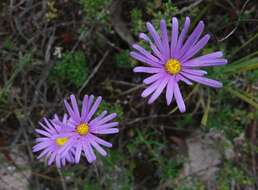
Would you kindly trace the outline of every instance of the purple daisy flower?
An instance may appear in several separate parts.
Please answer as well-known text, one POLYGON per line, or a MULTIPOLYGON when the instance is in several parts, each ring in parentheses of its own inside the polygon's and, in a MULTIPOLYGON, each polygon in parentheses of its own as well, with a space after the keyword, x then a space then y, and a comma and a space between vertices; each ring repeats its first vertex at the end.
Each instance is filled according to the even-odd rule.
POLYGON ((61 127, 53 122, 54 121, 58 121, 65 124, 67 121, 67 115, 65 114, 62 121, 56 115, 54 120, 49 120, 45 118, 44 119, 45 124, 44 124, 40 122, 39 123, 43 129, 37 129, 35 130, 41 137, 36 138, 36 142, 37 144, 32 148, 34 153, 35 152, 41 151, 41 152, 37 158, 40 159, 44 157, 48 159, 48 165, 50 165, 55 161, 57 167, 59 168, 66 165, 66 163, 74 163, 74 151, 75 150, 71 149, 64 154, 59 154, 59 150, 69 141, 69 134, 66 133, 66 129, 61 127))
POLYGON ((138 66, 134 68, 134 72, 139 72, 153 74, 142 82, 149 85, 142 93, 142 97, 146 97, 151 95, 148 102, 150 104, 154 102, 166 87, 166 100, 168 105, 170 105, 174 96, 180 111, 184 113, 186 109, 183 98, 178 85, 179 81, 182 81, 188 85, 193 85, 192 81, 215 88, 219 88, 222 87, 222 83, 218 81, 204 77, 207 72, 197 68, 201 67, 218 66, 226 64, 227 60, 223 58, 223 53, 220 51, 211 53, 198 57, 194 57, 207 43, 211 35, 207 34, 202 37, 201 36, 204 29, 204 24, 201 20, 187 39, 187 35, 190 25, 190 18, 186 17, 181 33, 179 31, 178 21, 174 16, 172 19, 172 25, 171 38, 169 39, 165 19, 160 21, 161 37, 157 32, 151 23, 147 22, 147 28, 153 40, 153 42, 145 33, 140 33, 139 37, 150 45, 152 52, 149 52, 137 44, 133 44, 133 48, 137 51, 130 52, 130 55, 137 60, 147 64, 147 67, 138 66))
MULTIPOLYGON (((82 110, 80 114, 76 99, 74 95, 71 95, 70 98, 71 102, 71 106, 66 100, 64 101, 65 105, 70 117, 67 124, 70 129, 69 136, 73 136, 69 140, 64 146, 60 152, 65 155, 71 148, 75 147, 75 163, 79 163, 81 155, 83 151, 87 159, 89 163, 90 163, 96 160, 96 156, 93 150, 93 148, 97 150, 102 156, 106 156, 107 153, 100 145, 111 148, 112 144, 96 136, 96 134, 113 134, 119 132, 118 128, 114 128, 120 123, 116 122, 111 122, 118 114, 114 113, 107 115, 107 111, 104 111, 99 115, 96 118, 92 119, 93 116, 97 110, 102 100, 102 97, 98 97, 94 103, 94 97, 92 94, 91 96, 85 95, 82 104, 82 110)), ((59 123, 63 125, 63 123, 59 123)))

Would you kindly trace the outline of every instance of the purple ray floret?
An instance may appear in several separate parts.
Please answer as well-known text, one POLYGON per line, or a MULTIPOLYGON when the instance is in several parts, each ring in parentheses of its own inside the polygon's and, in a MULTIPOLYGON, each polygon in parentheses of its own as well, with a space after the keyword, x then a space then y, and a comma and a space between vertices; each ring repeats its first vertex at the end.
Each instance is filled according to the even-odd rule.
POLYGON ((51 165, 54 161, 56 165, 59 168, 66 165, 66 163, 74 163, 74 149, 71 149, 64 154, 61 155, 59 152, 66 143, 69 142, 70 137, 66 130, 67 128, 63 128, 59 125, 55 124, 54 120, 64 124, 67 122, 67 115, 65 114, 62 121, 56 116, 55 115, 55 119, 51 120, 44 118, 44 125, 42 122, 38 122, 42 128, 43 129, 36 129, 36 133, 40 135, 40 137, 36 138, 36 145, 32 148, 34 153, 35 152, 41 151, 37 158, 40 159, 44 157, 48 160, 48 165, 51 165))
POLYGON ((107 115, 107 111, 103 111, 103 112, 93 119, 93 117, 97 110, 103 98, 98 96, 94 102, 94 95, 85 95, 82 104, 82 109, 80 113, 77 102, 75 96, 71 94, 70 99, 71 103, 69 104, 65 99, 64 103, 70 117, 66 125, 62 122, 57 123, 63 127, 69 127, 68 134, 70 138, 60 151, 61 155, 65 155, 70 150, 74 148, 75 150, 75 163, 79 163, 81 155, 84 154, 89 163, 90 163, 96 160, 96 156, 94 152, 94 149, 103 156, 107 156, 107 152, 101 147, 103 146, 111 148, 112 144, 98 137, 97 135, 108 134, 114 134, 119 132, 118 128, 115 127, 120 123, 111 121, 118 115, 116 113, 108 114, 107 115))
POLYGON ((223 86, 221 82, 205 77, 207 72, 198 68, 213 66, 219 66, 227 64, 227 60, 223 57, 223 53, 220 51, 211 53, 197 57, 196 56, 205 46, 210 38, 209 34, 202 36, 204 25, 203 21, 200 21, 191 34, 187 35, 190 25, 190 18, 186 17, 181 33, 179 31, 179 26, 177 18, 173 17, 172 20, 172 28, 170 38, 169 36, 165 20, 161 20, 160 27, 161 34, 160 36, 151 23, 147 22, 147 28, 150 34, 151 38, 144 33, 140 33, 139 37, 150 45, 151 52, 149 52, 139 45, 135 44, 132 46, 135 50, 129 53, 135 59, 146 64, 146 66, 138 66, 134 68, 134 72, 138 72, 152 74, 142 81, 149 86, 142 92, 142 97, 150 96, 148 103, 151 104, 160 96, 163 91, 165 91, 167 104, 170 105, 174 97, 180 111, 185 113, 186 109, 185 105, 179 86, 179 80, 187 84, 187 85, 191 85, 195 82, 215 88, 220 88, 223 86))

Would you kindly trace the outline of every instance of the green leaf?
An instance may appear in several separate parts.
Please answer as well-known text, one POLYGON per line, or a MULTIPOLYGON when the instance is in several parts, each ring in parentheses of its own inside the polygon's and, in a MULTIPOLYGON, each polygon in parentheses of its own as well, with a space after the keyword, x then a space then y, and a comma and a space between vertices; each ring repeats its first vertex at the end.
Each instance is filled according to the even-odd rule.
POLYGON ((254 97, 252 97, 248 95, 244 92, 242 92, 235 90, 228 86, 226 86, 225 89, 233 95, 237 97, 251 105, 257 109, 258 109, 258 103, 254 101, 254 97))
POLYGON ((73 85, 78 88, 81 86, 86 79, 88 75, 88 68, 86 63, 86 59, 84 54, 81 50, 73 53, 66 53, 64 54, 62 59, 56 64, 51 72, 51 74, 52 80, 56 80, 64 84, 69 84, 73 85))
POLYGON ((227 65, 222 68, 221 68, 220 72, 224 74, 233 74, 237 73, 250 71, 253 70, 258 69, 258 57, 257 57, 250 59, 244 58, 239 61, 234 62, 227 65))
POLYGON ((206 126, 207 124, 208 118, 210 107, 210 99, 211 99, 209 94, 207 104, 205 109, 204 112, 201 122, 202 127, 203 126, 206 126))

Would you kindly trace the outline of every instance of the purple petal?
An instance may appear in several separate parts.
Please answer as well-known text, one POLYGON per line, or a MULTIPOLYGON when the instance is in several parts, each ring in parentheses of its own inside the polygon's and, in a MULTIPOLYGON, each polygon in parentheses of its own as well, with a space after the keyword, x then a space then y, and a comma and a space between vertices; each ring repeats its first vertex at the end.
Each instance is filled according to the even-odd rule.
POLYGON ((173 96, 174 82, 174 77, 170 77, 166 88, 166 95, 167 105, 171 105, 170 104, 172 101, 173 96))
POLYGON ((163 77, 164 77, 164 73, 158 73, 153 75, 149 77, 148 77, 145 79, 143 81, 144 84, 150 84, 154 82, 163 77))
POLYGON ((67 127, 66 126, 66 123, 59 122, 62 124, 60 124, 57 122, 53 120, 49 121, 51 122, 52 126, 54 126, 55 130, 55 135, 56 133, 60 133, 60 131, 61 131, 63 126, 67 127))
POLYGON ((68 115, 65 113, 63 117, 63 118, 62 122, 65 123, 66 123, 68 119, 68 115))
POLYGON ((162 38, 162 45, 164 50, 165 58, 168 59, 169 59, 170 53, 169 42, 168 38, 168 34, 167 29, 166 22, 163 18, 160 23, 161 34, 162 38))
POLYGON ((195 59, 203 60, 207 60, 208 58, 208 60, 211 59, 218 59, 223 57, 223 52, 219 51, 211 53, 210 53, 199 57, 195 59))
MULTIPOLYGON (((92 95, 90 95, 87 107, 86 111, 88 114, 90 110, 94 100, 94 96, 92 95)), ((85 118, 82 119, 85 120, 85 118)))
POLYGON ((37 159, 39 159, 46 156, 50 151, 51 153, 51 148, 47 148, 43 150, 39 155, 38 157, 37 155, 37 159))
POLYGON ((93 125, 104 117, 108 112, 106 110, 104 111, 98 116, 96 118, 90 122, 89 121, 89 125, 93 125))
POLYGON ((48 161, 48 165, 51 165, 55 159, 57 152, 53 152, 50 157, 48 161))
POLYGON ((90 135, 92 139, 94 139, 96 143, 100 144, 109 148, 113 147, 112 146, 112 144, 94 135, 90 135))
POLYGON ((88 95, 85 95, 82 102, 82 107, 81 118, 82 120, 87 117, 85 116, 89 113, 87 112, 88 100, 89 99, 88 95))
POLYGON ((186 110, 186 109, 183 98, 181 93, 177 82, 174 82, 174 93, 177 104, 180 111, 181 112, 185 112, 186 110))
POLYGON ((160 62, 155 62, 148 57, 146 57, 138 53, 133 51, 134 52, 130 52, 130 56, 139 61, 145 63, 149 65, 149 66, 156 67, 160 68, 161 66, 161 62, 159 61, 160 62))
POLYGON ((96 158, 91 146, 90 145, 89 143, 85 143, 84 145, 83 143, 83 149, 86 157, 89 163, 92 163, 96 158))
POLYGON ((89 146, 87 142, 86 144, 83 144, 83 150, 87 160, 88 160, 89 163, 93 162, 92 161, 91 155, 89 150, 89 146))
POLYGON ((77 138, 79 138, 79 135, 73 135, 73 137, 68 140, 58 151, 58 153, 62 155, 62 156, 67 154, 74 146, 74 144, 78 143, 76 141, 77 138))
POLYGON ((66 164, 66 159, 62 159, 61 162, 62 166, 65 166, 66 164))
POLYGON ((88 122, 94 114, 98 108, 102 100, 102 98, 103 97, 99 96, 92 107, 85 120, 85 122, 88 122))
POLYGON ((34 130, 39 134, 43 135, 44 136, 51 137, 53 136, 45 131, 38 129, 34 130))
POLYGON ((90 141, 91 144, 102 156, 106 156, 107 154, 107 152, 100 146, 99 145, 99 144, 94 141, 90 141))
POLYGON ((187 40, 179 52, 176 58, 177 58, 177 59, 181 57, 198 41, 202 33, 204 28, 204 24, 203 21, 200 21, 197 26, 188 38, 187 40))
POLYGON ((36 138, 35 142, 39 143, 40 142, 49 141, 49 138, 45 137, 40 137, 36 138))
POLYGON ((48 128, 48 127, 43 124, 44 123, 39 122, 39 125, 45 130, 49 133, 53 133, 53 131, 48 128))
POLYGON ((148 96, 156 90, 162 80, 162 78, 158 80, 152 84, 143 91, 141 95, 143 97, 147 97, 148 96))
POLYGON ((97 129, 105 129, 114 127, 119 125, 119 123, 117 122, 112 122, 110 123, 98 126, 91 127, 91 131, 93 131, 97 129))
POLYGON ((135 72, 150 73, 150 74, 162 72, 165 70, 162 68, 147 67, 138 66, 140 67, 136 67, 132 70, 135 72))
POLYGON ((85 121, 88 114, 91 108, 92 104, 94 100, 94 96, 92 95, 90 95, 87 102, 86 106, 84 107, 87 107, 83 109, 85 109, 85 112, 84 117, 81 117, 81 121, 85 121))
POLYGON ((145 41, 145 42, 152 43, 149 37, 144 33, 140 33, 139 36, 139 38, 145 41))
POLYGON ((75 160, 75 163, 79 163, 82 150, 82 144, 79 142, 76 146, 75 160))
POLYGON ((221 88, 223 86, 221 82, 211 79, 204 77, 200 77, 198 76, 185 73, 182 72, 182 76, 183 75, 189 79, 191 80, 199 83, 202 84, 216 88, 221 88))
POLYGON ((73 118, 78 124, 80 122, 76 116, 70 105, 67 101, 68 100, 64 100, 64 102, 66 109, 67 110, 70 117, 73 118))
POLYGON ((71 152, 68 152, 68 153, 66 157, 67 161, 71 163, 74 163, 75 161, 75 160, 71 152))
POLYGON ((177 56, 179 51, 182 47, 188 31, 190 24, 190 18, 188 17, 186 17, 184 25, 181 34, 180 32, 180 36, 179 36, 176 49, 175 56, 177 56))
POLYGON ((184 68, 181 70, 185 73, 192 74, 193 75, 202 76, 206 74, 207 74, 207 72, 202 70, 199 70, 195 69, 197 70, 192 69, 188 69, 184 68))
POLYGON ((53 127, 48 120, 49 119, 44 118, 44 122, 46 123, 48 127, 51 131, 53 133, 57 133, 57 132, 53 127))
POLYGON ((54 120, 60 120, 57 114, 54 114, 54 120))
POLYGON ((96 156, 90 143, 88 143, 89 151, 91 159, 90 163, 91 163, 96 160, 96 156))
POLYGON ((179 59, 183 62, 189 59, 201 50, 208 42, 210 38, 210 36, 211 35, 207 34, 205 36, 200 39, 201 40, 197 42, 196 45, 195 45, 181 58, 179 59))
POLYGON ((36 152, 40 150, 45 149, 45 148, 50 146, 51 145, 51 141, 46 141, 48 142, 43 142, 39 143, 33 147, 33 152, 36 152))
POLYGON ((134 44, 132 47, 140 52, 142 55, 156 63, 160 63, 160 60, 154 56, 142 47, 137 44, 134 44))
POLYGON ((77 102, 75 97, 76 96, 72 95, 70 97, 73 109, 76 119, 76 120, 80 121, 80 115, 77 102))
POLYGON ((150 44, 150 46, 153 52, 160 60, 165 61, 165 58, 158 49, 152 42, 149 37, 145 34, 144 33, 140 33, 139 36, 140 39, 142 39, 150 44))
POLYGON ((59 154, 57 154, 55 159, 57 168, 61 168, 61 159, 59 154))
POLYGON ((184 63, 183 64, 184 67, 203 67, 214 66, 218 66, 227 64, 227 60, 225 59, 202 59, 197 58, 190 60, 184 63))
POLYGON ((148 102, 150 104, 154 102, 160 95, 166 86, 168 82, 169 78, 170 77, 164 77, 163 80, 162 80, 157 88, 150 98, 148 102))
POLYGON ((63 128, 67 127, 68 123, 72 120, 68 119, 70 120, 65 123, 59 120, 54 119, 54 120, 51 121, 51 123, 54 127, 55 125, 55 128, 57 131, 58 132, 63 128))
POLYGON ((170 48, 171 52, 170 52, 172 59, 175 55, 175 52, 177 44, 178 36, 178 22, 177 18, 173 17, 172 20, 172 29, 171 44, 171 50, 170 48))
POLYGON ((149 22, 146 23, 147 28, 151 35, 153 39, 155 44, 159 49, 162 54, 164 52, 163 49, 161 41, 159 36, 152 24, 149 22))
POLYGON ((184 82, 188 85, 193 85, 193 83, 191 81, 179 74, 177 76, 178 80, 180 80, 184 82))
POLYGON ((107 122, 108 122, 118 116, 117 115, 116 113, 111 113, 113 114, 110 114, 102 119, 95 123, 95 125, 101 125, 107 122))
POLYGON ((97 134, 114 134, 119 132, 119 129, 115 128, 107 129, 98 129, 97 127, 97 129, 92 132, 92 133, 97 134))

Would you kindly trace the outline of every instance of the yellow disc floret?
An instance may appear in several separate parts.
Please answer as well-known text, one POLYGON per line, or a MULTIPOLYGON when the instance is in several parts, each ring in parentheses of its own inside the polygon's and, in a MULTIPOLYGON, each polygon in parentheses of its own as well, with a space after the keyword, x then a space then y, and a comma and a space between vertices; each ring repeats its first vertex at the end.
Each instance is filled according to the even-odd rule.
POLYGON ((57 137, 55 141, 57 145, 62 146, 68 141, 68 138, 66 137, 59 137, 58 139, 57 137))
POLYGON ((83 123, 79 125, 78 125, 76 129, 76 132, 82 136, 88 134, 89 130, 89 128, 88 124, 84 123, 83 123))
POLYGON ((165 68, 167 72, 173 75, 178 74, 181 70, 181 64, 178 60, 174 59, 169 59, 165 64, 165 68))

